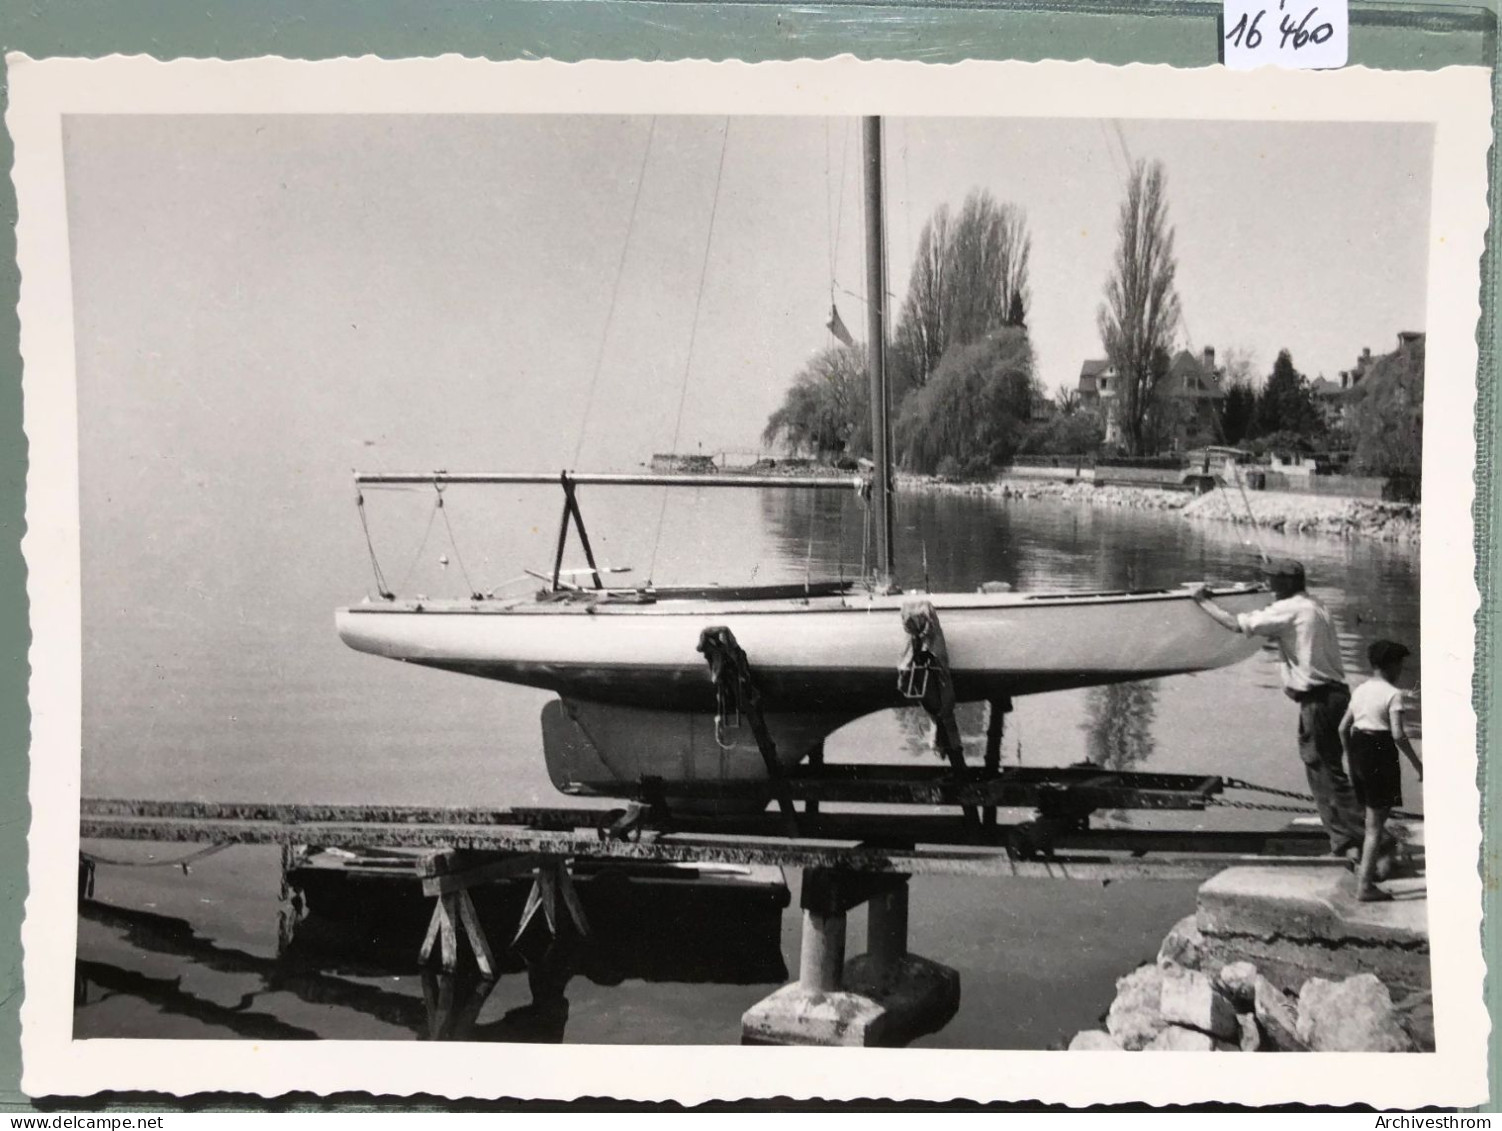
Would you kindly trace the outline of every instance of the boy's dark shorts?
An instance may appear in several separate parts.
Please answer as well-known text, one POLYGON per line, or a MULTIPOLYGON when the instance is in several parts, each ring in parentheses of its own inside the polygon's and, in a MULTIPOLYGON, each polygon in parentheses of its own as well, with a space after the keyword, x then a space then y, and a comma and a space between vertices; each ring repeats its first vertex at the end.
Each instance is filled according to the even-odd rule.
POLYGON ((1352 730, 1350 738, 1350 778, 1356 798, 1364 807, 1374 809, 1390 809, 1402 806, 1401 783, 1398 748, 1391 734, 1358 730, 1352 730))

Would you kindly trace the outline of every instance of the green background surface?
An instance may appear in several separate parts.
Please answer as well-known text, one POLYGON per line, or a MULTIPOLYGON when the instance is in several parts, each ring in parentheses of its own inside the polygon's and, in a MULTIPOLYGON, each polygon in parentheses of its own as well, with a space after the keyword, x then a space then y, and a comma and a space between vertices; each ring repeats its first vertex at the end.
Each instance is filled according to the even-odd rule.
MULTIPOLYGON (((7 0, 0 4, 0 47, 38 57, 145 53, 159 58, 284 56, 309 59, 368 54, 399 58, 454 53, 492 58, 789 59, 838 55, 948 62, 969 58, 1070 59, 1203 66, 1217 62, 1221 5, 1210 3, 841 3, 799 4, 632 0, 305 0, 199 0, 194 4, 132 0, 7 0)), ((26 443, 22 427, 14 232, 16 198, 8 176, 0 184, 0 555, 0 1111, 30 1107, 18 1089, 20 1066, 18 1011, 23 995, 19 930, 26 890, 28 622, 20 538, 24 530, 26 443)), ((1496 94, 1497 38, 1492 4, 1433 3, 1352 5, 1350 63, 1386 68, 1431 69, 1453 64, 1490 65, 1496 94)), ((1493 343, 1498 268, 1489 234, 1483 276, 1477 439, 1478 584, 1484 599, 1478 626, 1476 704, 1481 716, 1483 753, 1496 745, 1502 722, 1492 706, 1499 625, 1486 611, 1500 575, 1489 536, 1499 518, 1490 473, 1499 435, 1493 343)), ((250 1098, 220 1097, 191 1102, 142 1095, 46 1104, 53 1110, 112 1107, 204 1110, 266 1107, 250 1098)), ((1488 964, 1498 961, 1499 843, 1491 829, 1482 859, 1488 964)), ((1502 1043, 1494 1031, 1491 1044, 1491 1110, 1502 1110, 1502 1043)), ((1493 813, 1502 797, 1502 776, 1483 762, 1483 811, 1493 813)), ((381 1106, 369 1096, 318 1102, 309 1098, 303 1109, 381 1106)), ((1485 990, 1492 1017, 1499 1018, 1502 996, 1495 976, 1485 990)), ((0 165, 9 170, 13 158, 9 134, 0 134, 0 165)), ((1495 147, 1488 160, 1495 185, 1499 161, 1495 147)))

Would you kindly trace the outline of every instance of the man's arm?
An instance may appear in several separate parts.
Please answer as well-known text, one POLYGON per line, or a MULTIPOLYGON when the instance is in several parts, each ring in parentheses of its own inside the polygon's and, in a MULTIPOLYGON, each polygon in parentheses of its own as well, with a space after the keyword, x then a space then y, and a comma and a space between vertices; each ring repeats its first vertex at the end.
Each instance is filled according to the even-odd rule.
POLYGON ((1242 628, 1236 616, 1218 605, 1210 598, 1208 585, 1200 584, 1190 588, 1190 595, 1203 611, 1229 631, 1241 633, 1242 628))

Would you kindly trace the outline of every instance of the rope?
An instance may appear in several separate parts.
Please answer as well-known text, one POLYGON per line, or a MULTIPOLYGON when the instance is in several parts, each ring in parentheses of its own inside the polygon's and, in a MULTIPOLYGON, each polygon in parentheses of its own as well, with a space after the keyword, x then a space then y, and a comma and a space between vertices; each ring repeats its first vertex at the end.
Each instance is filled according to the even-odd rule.
POLYGON ((457 541, 454 535, 442 496, 443 488, 442 483, 436 483, 435 488, 438 493, 438 497, 435 509, 442 514, 451 547, 467 588, 472 597, 479 600, 481 593, 473 584, 464 565, 457 541))
MULTIPOLYGON (((707 273, 717 212, 730 124, 730 119, 727 115, 723 131, 708 227, 694 307, 688 349, 686 356, 670 452, 677 453, 681 425, 702 307, 704 284, 707 273)), ((649 567, 647 583, 651 586, 665 515, 668 493, 664 487, 649 567)))
POLYGON ((363 493, 357 490, 357 509, 365 539, 377 587, 378 594, 384 599, 392 599, 393 593, 389 588, 379 563, 368 525, 363 493))
POLYGON ((583 444, 608 341, 616 310, 624 268, 637 214, 649 156, 655 132, 656 115, 651 118, 639 171, 625 235, 619 256, 606 319, 596 355, 583 413, 570 466, 577 467, 583 444))

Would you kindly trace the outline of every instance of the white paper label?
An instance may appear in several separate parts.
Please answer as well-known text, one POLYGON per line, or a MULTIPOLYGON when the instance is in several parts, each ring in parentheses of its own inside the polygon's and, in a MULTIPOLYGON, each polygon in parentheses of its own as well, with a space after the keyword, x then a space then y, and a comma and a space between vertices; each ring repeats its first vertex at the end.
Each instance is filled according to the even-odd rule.
POLYGON ((1245 70, 1266 66, 1299 69, 1339 68, 1347 63, 1349 22, 1347 0, 1224 0, 1224 63, 1230 69, 1245 70))

